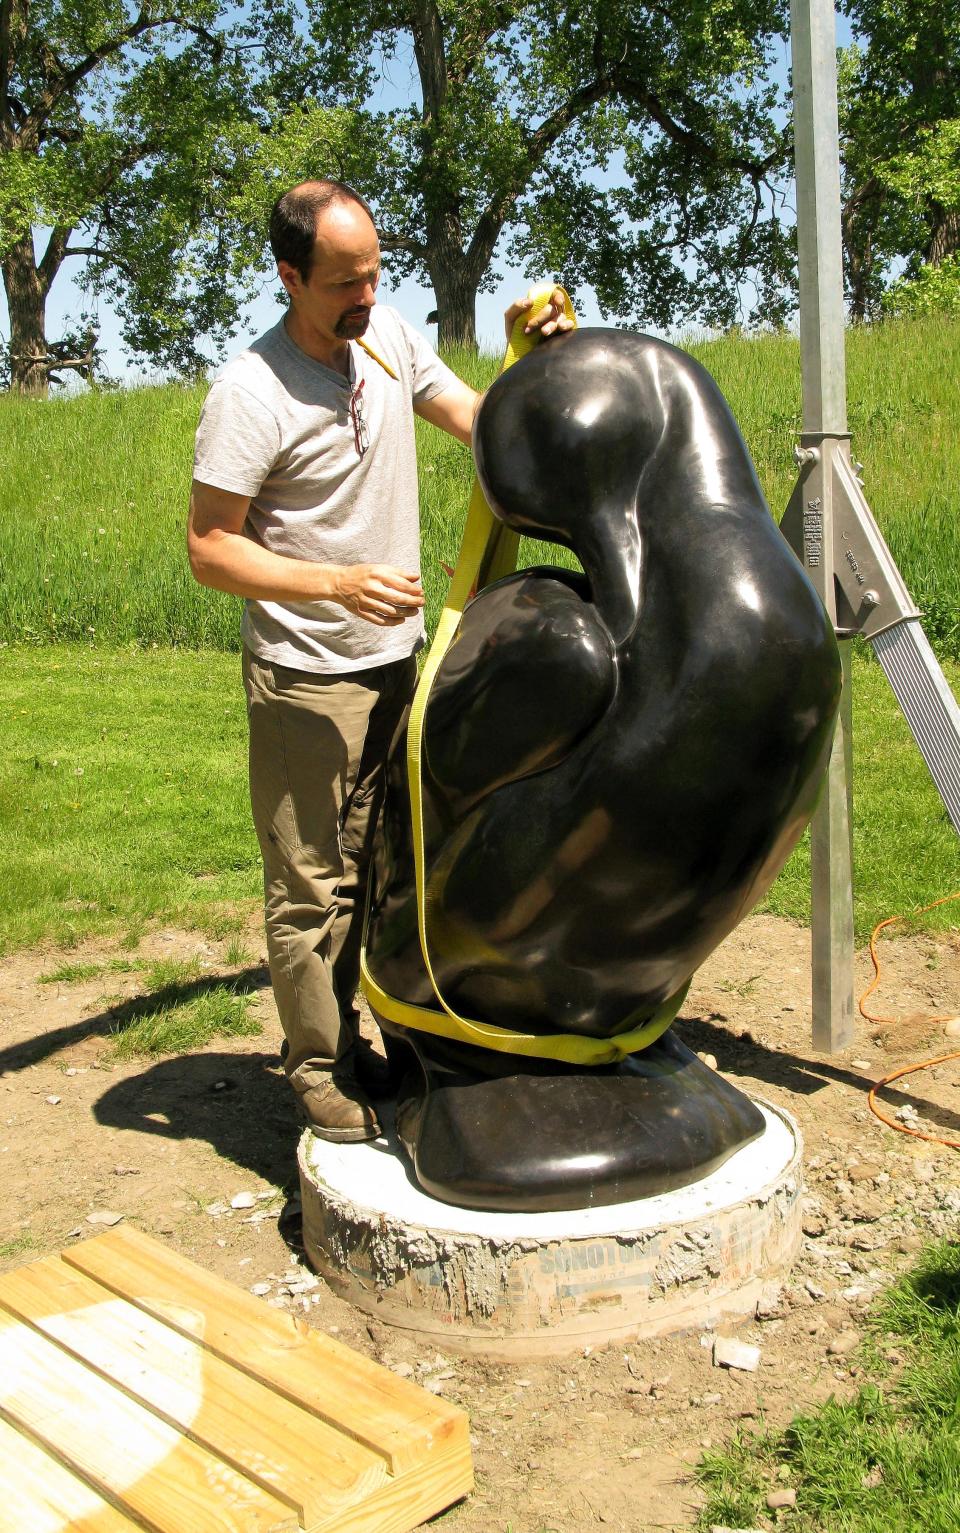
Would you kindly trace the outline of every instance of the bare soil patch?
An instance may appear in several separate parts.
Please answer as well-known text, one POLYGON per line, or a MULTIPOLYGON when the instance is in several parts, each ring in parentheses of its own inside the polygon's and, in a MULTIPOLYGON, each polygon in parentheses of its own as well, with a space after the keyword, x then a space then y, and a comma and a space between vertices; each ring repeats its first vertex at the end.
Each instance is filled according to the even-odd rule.
MULTIPOLYGON (((442 1519, 456 1533, 576 1533, 600 1527, 622 1530, 687 1529, 695 1523, 700 1499, 691 1473, 702 1451, 745 1423, 785 1423, 797 1409, 856 1389, 860 1373, 850 1333, 862 1333, 864 1308, 929 1238, 956 1232, 960 1210, 960 1160, 956 1151, 885 1128, 867 1109, 870 1081, 906 1063, 960 1047, 931 1016, 960 1013, 960 937, 895 937, 882 943, 883 982, 873 1009, 901 1021, 859 1025, 855 1046, 831 1058, 810 1049, 809 933, 763 915, 746 921, 699 972, 678 1030, 739 1086, 791 1111, 805 1136, 806 1190, 803 1253, 761 1315, 737 1333, 762 1349, 756 1373, 716 1368, 700 1334, 596 1350, 560 1361, 500 1365, 442 1355, 356 1313, 308 1273, 300 1248, 295 1156, 300 1120, 278 1062, 280 1033, 256 928, 250 927, 263 1036, 217 1043, 189 1055, 117 1063, 109 1049, 116 1008, 138 995, 138 976, 114 973, 78 984, 41 984, 38 979, 64 962, 107 962, 118 950, 92 942, 68 953, 29 951, 0 961, 0 1270, 40 1257, 99 1232, 90 1216, 121 1216, 212 1270, 286 1308, 466 1408, 472 1417, 477 1493, 442 1519)), ((960 1059, 908 1077, 884 1094, 888 1114, 912 1107, 926 1132, 960 1141, 960 1059)), ((135 958, 197 958, 211 974, 225 972, 225 946, 176 930, 146 936, 135 958)), ((873 971, 861 953, 856 977, 862 990, 873 971)))

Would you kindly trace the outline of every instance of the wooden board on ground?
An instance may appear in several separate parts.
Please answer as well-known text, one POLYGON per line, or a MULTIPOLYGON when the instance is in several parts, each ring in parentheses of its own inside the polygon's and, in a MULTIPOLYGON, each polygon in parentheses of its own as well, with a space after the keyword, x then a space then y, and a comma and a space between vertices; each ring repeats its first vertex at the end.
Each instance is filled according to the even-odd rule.
POLYGON ((127 1528, 182 1533, 407 1533, 472 1489, 472 1473, 466 1413, 216 1277, 131 1228, 119 1228, 64 1252, 0 1276, 0 1531, 108 1533, 127 1528))

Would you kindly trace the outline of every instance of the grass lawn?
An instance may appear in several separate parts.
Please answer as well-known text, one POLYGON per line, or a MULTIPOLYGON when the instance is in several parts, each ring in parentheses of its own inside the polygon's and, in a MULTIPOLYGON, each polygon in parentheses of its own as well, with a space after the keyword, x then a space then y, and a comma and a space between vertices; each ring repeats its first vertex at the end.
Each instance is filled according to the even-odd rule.
POLYGON ((133 649, 113 652, 69 645, 0 651, 3 746, 0 773, 0 950, 46 941, 69 945, 91 932, 117 931, 135 940, 147 921, 179 922, 219 934, 236 927, 260 890, 259 855, 252 829, 245 780, 246 724, 237 654, 133 649))
POLYGON ((798 1416, 783 1433, 741 1433, 727 1449, 705 1455, 699 1475, 708 1495, 700 1526, 756 1527, 765 1509, 765 1494, 773 1486, 794 1488, 797 1500, 784 1525, 794 1533, 955 1533, 960 1526, 960 1244, 948 1243, 931 1248, 916 1268, 893 1287, 870 1316, 870 1336, 862 1351, 871 1381, 846 1405, 833 1400, 811 1413, 798 1416), (897 1377, 885 1355, 893 1349, 905 1358, 897 1377))
MULTIPOLYGON (((176 923, 220 935, 236 929, 260 898, 260 868, 246 791, 246 730, 238 657, 230 653, 131 648, 114 650, 65 645, 0 648, 0 952, 44 941, 69 945, 92 933, 118 933, 134 942, 147 923, 176 923)), ((868 659, 854 657, 856 922, 861 941, 882 917, 909 910, 960 887, 960 847, 880 668, 868 659)), ((768 896, 766 909, 801 922, 809 918, 808 857, 803 843, 768 896)), ((956 903, 921 918, 924 930, 956 927, 960 918, 956 903)), ((954 690, 960 686, 960 666, 947 664, 954 690)))

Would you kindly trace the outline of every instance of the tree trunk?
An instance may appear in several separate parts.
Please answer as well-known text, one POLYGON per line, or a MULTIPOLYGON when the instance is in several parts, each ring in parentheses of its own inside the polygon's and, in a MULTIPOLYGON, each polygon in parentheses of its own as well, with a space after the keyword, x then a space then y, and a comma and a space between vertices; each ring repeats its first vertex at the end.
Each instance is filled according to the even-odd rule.
POLYGON ((437 302, 439 345, 461 345, 476 346, 475 312, 477 284, 466 271, 463 259, 445 255, 432 259, 430 266, 430 273, 437 302))
POLYGON ((934 218, 934 225, 925 259, 928 265, 938 266, 949 256, 955 253, 960 245, 960 215, 955 211, 946 209, 935 203, 932 210, 934 218))
POLYGON ((40 397, 47 397, 49 369, 45 328, 45 309, 47 288, 37 268, 32 235, 28 234, 11 247, 2 261, 2 272, 10 323, 11 392, 40 397))

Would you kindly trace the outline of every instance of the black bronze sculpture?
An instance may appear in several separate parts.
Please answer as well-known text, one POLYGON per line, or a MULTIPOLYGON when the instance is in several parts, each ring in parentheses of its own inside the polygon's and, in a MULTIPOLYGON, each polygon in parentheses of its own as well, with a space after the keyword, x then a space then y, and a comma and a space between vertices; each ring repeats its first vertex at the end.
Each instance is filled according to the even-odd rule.
MULTIPOLYGON (((467 608, 432 688, 425 718, 423 781, 427 932, 434 973, 443 999, 465 1017, 521 1031, 606 1038, 634 1027, 682 992, 694 971, 768 888, 809 820, 829 746, 841 688, 835 637, 815 591, 769 515, 747 450, 719 390, 701 366, 668 344, 629 332, 587 329, 544 343, 493 384, 478 414, 473 440, 480 479, 495 516, 513 528, 573 549, 584 575, 548 568, 522 571, 485 588, 467 608)), ((705 1174, 763 1129, 760 1112, 670 1033, 618 1064, 590 1068, 499 1053, 385 1022, 385 1031, 413 1051, 398 1103, 398 1130, 422 1185, 436 1197, 465 1206, 538 1210, 609 1203, 669 1190, 705 1174)), ((368 964, 381 988, 401 1000, 437 1008, 418 939, 404 742, 394 752, 368 935, 368 964)))

